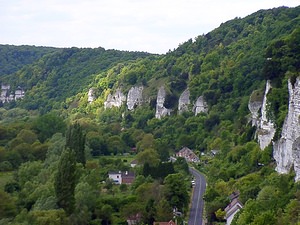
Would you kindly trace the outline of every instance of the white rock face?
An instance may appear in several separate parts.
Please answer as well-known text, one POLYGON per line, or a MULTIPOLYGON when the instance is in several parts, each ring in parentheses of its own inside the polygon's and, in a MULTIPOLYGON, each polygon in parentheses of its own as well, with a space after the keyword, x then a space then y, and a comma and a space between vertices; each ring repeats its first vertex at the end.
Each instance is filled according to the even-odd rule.
POLYGON ((207 113, 208 111, 208 106, 206 102, 205 101, 203 96, 202 96, 198 97, 198 98, 194 105, 193 111, 195 112, 195 116, 200 113, 202 112, 207 113))
POLYGON ((256 132, 259 144, 261 149, 264 150, 271 142, 275 134, 275 128, 273 122, 268 120, 267 115, 267 95, 271 87, 269 79, 266 84, 266 88, 265 91, 262 105, 261 110, 261 118, 259 122, 258 120, 258 128, 256 132))
POLYGON ((190 103, 190 93, 189 89, 186 89, 180 96, 178 104, 178 114, 180 114, 186 111, 188 111, 188 107, 190 103))
POLYGON ((279 140, 274 143, 274 150, 273 155, 277 165, 275 170, 280 173, 288 173, 294 164, 294 168, 296 175, 295 180, 298 181, 300 180, 300 143, 299 139, 300 135, 300 123, 299 119, 300 113, 300 82, 298 77, 293 87, 289 79, 288 85, 289 95, 289 105, 288 114, 283 125, 281 136, 279 140))
POLYGON ((162 119, 161 118, 167 115, 171 115, 169 114, 173 111, 170 109, 168 109, 164 107, 165 98, 166 94, 166 92, 163 86, 159 89, 157 96, 156 111, 155 117, 158 119, 162 119))
POLYGON ((250 96, 250 100, 248 104, 248 109, 249 109, 251 113, 251 117, 249 118, 251 122, 252 126, 254 126, 259 127, 260 121, 259 115, 259 111, 261 108, 263 104, 263 99, 260 100, 262 101, 257 100, 253 101, 251 101, 251 97, 250 96))
POLYGON ((122 106, 123 102, 126 101, 126 96, 122 93, 120 89, 117 89, 115 93, 113 94, 114 95, 110 94, 107 96, 107 100, 104 103, 104 107, 105 109, 114 107, 118 107, 118 108, 122 106))
POLYGON ((91 87, 88 92, 88 102, 91 103, 95 100, 94 91, 93 87, 92 89, 91 87))
POLYGON ((127 106, 129 110, 132 110, 137 106, 141 105, 143 102, 143 95, 142 97, 143 90, 143 86, 139 86, 141 87, 133 87, 129 90, 127 98, 127 106))

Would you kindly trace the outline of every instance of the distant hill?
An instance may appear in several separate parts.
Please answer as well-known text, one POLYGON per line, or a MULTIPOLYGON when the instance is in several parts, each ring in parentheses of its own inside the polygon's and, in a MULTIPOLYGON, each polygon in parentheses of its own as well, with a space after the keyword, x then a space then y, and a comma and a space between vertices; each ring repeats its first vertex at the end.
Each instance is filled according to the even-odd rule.
MULTIPOLYGON (((48 111, 53 108, 53 104, 61 102, 83 90, 85 90, 92 81, 95 75, 119 63, 123 63, 132 60, 145 57, 151 54, 140 52, 132 52, 113 50, 106 50, 102 48, 97 48, 93 49, 89 48, 64 48, 60 49, 53 49, 42 57, 36 57, 36 60, 32 60, 31 64, 23 65, 17 65, 22 68, 15 73, 0 77, 0 83, 6 83, 11 85, 13 89, 20 86, 27 93, 26 96, 21 104, 27 109, 42 109, 42 111, 48 111)), ((12 51, 14 49, 11 45, 12 51)))
MULTIPOLYGON (((5 104, 0 109, 0 164, 4 171, 18 168, 25 161, 20 171, 41 171, 40 175, 30 172, 20 172, 17 181, 6 188, 13 192, 11 202, 17 197, 16 205, 23 212, 12 222, 17 222, 26 217, 31 222, 34 215, 44 220, 46 214, 52 219, 57 206, 53 200, 53 183, 49 183, 49 192, 44 182, 53 182, 53 178, 45 179, 45 175, 56 174, 40 163, 27 161, 48 159, 47 164, 55 172, 60 152, 64 145, 65 124, 78 123, 86 135, 86 150, 98 159, 79 172, 85 177, 79 181, 87 183, 77 189, 76 193, 99 193, 99 174, 107 174, 105 161, 110 162, 102 155, 137 155, 140 167, 136 170, 139 180, 130 191, 129 199, 119 197, 122 191, 114 192, 108 191, 102 192, 88 212, 89 200, 83 208, 81 199, 97 199, 76 197, 79 218, 86 216, 86 223, 99 223, 103 209, 108 205, 117 219, 123 211, 123 205, 134 210, 132 215, 151 212, 150 219, 161 210, 165 213, 168 203, 171 219, 174 205, 170 203, 173 199, 180 203, 180 198, 164 198, 162 203, 157 201, 160 195, 156 190, 168 190, 161 187, 167 184, 161 179, 153 182, 156 186, 150 186, 152 178, 167 168, 169 158, 185 146, 190 149, 200 158, 193 166, 206 174, 207 184, 205 196, 205 217, 209 223, 224 223, 225 208, 229 203, 229 196, 233 193, 239 193, 239 199, 244 206, 231 225, 266 224, 284 224, 293 225, 299 223, 300 137, 299 119, 300 113, 300 6, 294 8, 282 7, 266 10, 261 10, 243 18, 238 18, 225 22, 212 31, 180 44, 178 48, 163 55, 156 55, 140 52, 128 52, 98 48, 74 48, 52 49, 24 65, 23 60, 8 63, 6 71, 0 77, 0 83, 11 85, 12 90, 25 91, 25 97, 5 104), (42 179, 39 184, 27 178, 26 174, 42 179), (153 193, 153 199, 144 197, 144 193, 153 193), (83 188, 90 183, 94 190, 83 188), (111 194, 113 199, 109 200, 105 197, 111 194)), ((181 157, 172 166, 188 171, 188 166, 181 157)), ((114 164, 123 170, 120 157, 114 164)), ((176 192, 188 185, 176 185, 176 192)), ((180 175, 180 179, 190 184, 187 174, 184 180, 180 175)), ((4 90, 2 95, 13 93, 4 90)))
POLYGON ((24 66, 32 63, 40 58, 46 54, 57 51, 58 50, 57 48, 49 47, 40 47, 24 45, 20 46, 8 45, 0 45, 0 77, 4 75, 8 75, 16 72, 24 66))

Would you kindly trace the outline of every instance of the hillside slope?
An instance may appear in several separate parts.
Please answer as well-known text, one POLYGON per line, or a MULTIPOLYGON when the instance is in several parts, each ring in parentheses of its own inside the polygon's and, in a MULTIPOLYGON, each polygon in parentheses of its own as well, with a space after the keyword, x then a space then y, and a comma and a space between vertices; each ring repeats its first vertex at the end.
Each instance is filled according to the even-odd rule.
POLYGON ((5 45, 0 45, 0 66, 1 64, 0 73, 0 77, 4 75, 8 75, 16 72, 24 66, 32 63, 40 58, 46 54, 59 50, 57 48, 47 47, 26 46, 26 45, 21 46, 5 45))
POLYGON ((78 48, 65 48, 53 52, 35 61, 31 64, 24 67, 15 73, 10 75, 0 77, 0 82, 2 83, 11 85, 13 90, 14 89, 19 86, 26 91, 26 95, 20 105, 30 110, 34 110, 38 109, 43 112, 47 112, 54 107, 59 109, 61 102, 83 90, 86 90, 94 75, 109 68, 110 67, 119 63, 137 59, 148 56, 148 53, 136 52, 129 52, 113 50, 106 50, 102 48, 91 49, 87 48, 82 49, 78 48))
MULTIPOLYGON (((209 222, 224 222, 225 210, 232 192, 239 193, 240 202, 245 208, 233 219, 233 224, 245 225, 252 224, 299 224, 300 205, 299 182, 299 131, 300 43, 300 6, 295 8, 283 7, 259 11, 244 18, 236 18, 223 24, 209 33, 183 43, 175 50, 163 55, 154 55, 100 49, 65 49, 46 55, 35 62, 10 75, 4 76, 5 80, 14 86, 23 86, 26 92, 23 99, 4 107, 16 106, 31 110, 37 110, 46 115, 36 116, 33 112, 17 108, 0 110, 1 153, 2 167, 17 168, 21 163, 32 160, 49 160, 45 166, 51 166, 51 162, 56 162, 64 145, 64 136, 56 132, 65 133, 65 123, 79 123, 86 135, 86 150, 92 157, 99 157, 99 161, 82 170, 84 186, 77 186, 82 193, 95 193, 84 188, 97 190, 100 181, 91 176, 106 178, 104 155, 121 155, 136 154, 141 166, 136 171, 140 177, 131 196, 125 201, 116 201, 100 196, 89 198, 99 200, 101 207, 85 203, 77 194, 76 205, 82 210, 81 203, 89 209, 83 218, 90 222, 95 218, 108 219, 98 212, 107 207, 120 218, 124 208, 135 215, 139 213, 148 216, 151 221, 165 205, 171 213, 175 203, 185 210, 179 198, 158 199, 157 191, 167 183, 162 178, 167 171, 169 157, 184 147, 192 148, 191 161, 197 162, 193 165, 207 175, 208 185, 205 195, 206 217, 209 222), (273 135, 267 140, 261 145, 261 138, 269 132, 273 135), (155 193, 153 199, 144 200, 145 193, 155 193), (202 108, 197 114, 195 107, 202 108), (149 214, 149 209, 158 209, 149 214), (272 145, 273 141, 277 143, 277 147, 272 145)), ((42 181, 35 183, 36 177, 32 177, 32 183, 20 183, 21 191, 19 197, 27 196, 19 204, 21 209, 26 208, 29 214, 38 218, 43 217, 30 208, 44 210, 45 214, 56 207, 51 187, 46 196, 30 195, 30 185, 44 190, 42 171, 37 177, 42 181)), ((40 161, 23 165, 20 172, 32 167, 46 168, 40 161)), ((183 175, 178 174, 168 181, 180 180, 180 191, 185 190, 183 175)), ((177 168, 187 168, 184 160, 180 159, 173 165, 177 168)), ((119 160, 113 168, 125 168, 119 160)), ((102 195, 110 193, 108 184, 102 195)), ((52 179, 47 179, 48 185, 53 187, 52 179)))

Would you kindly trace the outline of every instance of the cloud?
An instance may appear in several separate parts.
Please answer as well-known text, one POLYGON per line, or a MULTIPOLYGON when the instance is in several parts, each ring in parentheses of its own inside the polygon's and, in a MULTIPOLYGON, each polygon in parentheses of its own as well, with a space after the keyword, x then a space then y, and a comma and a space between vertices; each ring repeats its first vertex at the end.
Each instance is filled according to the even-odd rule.
POLYGON ((217 0, 83 0, 12 0, 0 2, 0 19, 1 23, 0 30, 1 34, 0 43, 7 44, 26 44, 50 46, 65 47, 75 46, 80 47, 100 47, 124 50, 146 51, 156 53, 164 53, 171 49, 175 48, 181 43, 218 27, 221 23, 236 17, 243 17, 258 10, 276 7, 283 5, 294 6, 298 5, 298 0, 252 0, 247 1, 229 0, 225 1, 217 0))

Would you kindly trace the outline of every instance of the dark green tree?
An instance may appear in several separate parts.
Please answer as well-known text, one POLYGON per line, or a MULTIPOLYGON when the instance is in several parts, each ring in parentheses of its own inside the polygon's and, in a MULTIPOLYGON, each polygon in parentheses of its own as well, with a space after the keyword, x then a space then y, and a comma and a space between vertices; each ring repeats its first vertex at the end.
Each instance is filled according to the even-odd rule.
POLYGON ((57 205, 61 208, 63 208, 68 215, 72 214, 75 208, 75 197, 76 173, 76 157, 74 151, 68 148, 66 148, 62 153, 58 166, 58 170, 56 175, 54 184, 55 186, 55 190, 57 201, 57 205))
POLYGON ((70 125, 67 131, 66 140, 66 147, 69 148, 75 152, 76 156, 76 161, 83 164, 85 167, 86 162, 85 153, 85 136, 83 133, 82 128, 79 123, 75 123, 75 124, 70 125))
POLYGON ((36 132, 38 135, 39 140, 42 142, 46 141, 47 139, 52 137, 53 134, 58 133, 64 133, 65 131, 66 125, 62 118, 53 113, 50 113, 46 114, 37 118, 37 120, 33 122, 33 128, 36 132))
POLYGON ((185 183, 184 178, 182 174, 176 173, 178 174, 171 174, 166 177, 164 181, 164 195, 167 201, 169 201, 171 206, 175 207, 180 211, 182 212, 188 205, 189 199, 189 197, 186 184, 185 183))

